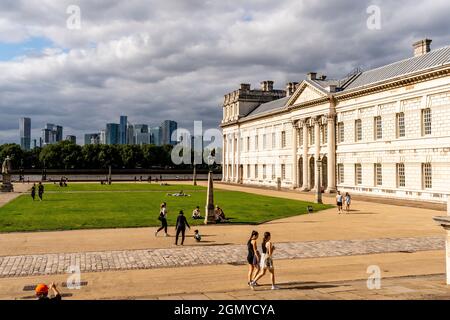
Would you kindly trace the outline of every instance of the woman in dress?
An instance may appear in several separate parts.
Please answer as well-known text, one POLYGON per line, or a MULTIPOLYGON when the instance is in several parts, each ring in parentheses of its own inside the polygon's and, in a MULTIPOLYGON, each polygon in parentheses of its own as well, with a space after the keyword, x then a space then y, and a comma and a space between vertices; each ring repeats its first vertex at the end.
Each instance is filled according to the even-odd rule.
POLYGON ((259 267, 260 255, 259 251, 257 249, 257 241, 259 234, 257 231, 252 231, 251 236, 247 243, 248 250, 247 261, 249 266, 248 277, 248 284, 250 287, 250 284, 254 278, 255 278, 258 273, 260 269, 259 267))
POLYGON ((271 281, 272 287, 270 289, 275 290, 279 288, 275 285, 275 278, 273 261, 272 257, 275 247, 271 241, 271 236, 270 232, 265 232, 264 235, 262 245, 262 252, 260 264, 261 269, 259 273, 250 284, 252 290, 256 285, 257 281, 264 276, 268 269, 271 274, 271 281))

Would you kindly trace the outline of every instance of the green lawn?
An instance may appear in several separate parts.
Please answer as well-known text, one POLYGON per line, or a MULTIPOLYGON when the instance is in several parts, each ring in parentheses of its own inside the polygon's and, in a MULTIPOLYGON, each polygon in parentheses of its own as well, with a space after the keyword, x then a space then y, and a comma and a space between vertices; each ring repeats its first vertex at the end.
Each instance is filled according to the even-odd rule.
MULTIPOLYGON (((66 189, 47 184, 43 202, 33 201, 29 195, 22 195, 6 205, 0 208, 0 232, 84 229, 156 226, 161 223, 157 220, 159 212, 159 204, 164 201, 168 204, 168 219, 169 225, 174 225, 179 210, 184 210, 190 224, 194 225, 203 224, 201 220, 194 221, 190 218, 193 208, 199 204, 203 215, 206 198, 206 189, 202 187, 196 187, 188 185, 161 186, 154 184, 124 184, 116 183, 110 186, 95 184, 71 184, 66 189), (182 190, 191 197, 171 197, 166 194, 182 190)), ((215 190, 215 204, 221 206, 231 223, 250 224, 256 224, 272 220, 306 213, 307 205, 312 205, 315 211, 331 207, 324 205, 318 205, 300 201, 270 197, 234 191, 215 190)))

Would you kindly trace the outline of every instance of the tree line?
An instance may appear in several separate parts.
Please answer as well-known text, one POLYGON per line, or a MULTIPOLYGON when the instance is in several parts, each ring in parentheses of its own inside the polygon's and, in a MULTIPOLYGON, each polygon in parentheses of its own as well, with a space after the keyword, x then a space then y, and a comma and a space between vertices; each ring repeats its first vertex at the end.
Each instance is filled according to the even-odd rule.
POLYGON ((144 169, 173 167, 177 169, 186 169, 192 166, 184 164, 175 166, 172 162, 171 157, 172 145, 168 145, 158 146, 150 144, 138 145, 88 145, 80 146, 69 141, 61 141, 61 142, 45 146, 42 148, 37 147, 29 151, 22 150, 19 144, 6 144, 0 145, 0 164, 7 156, 11 157, 12 166, 14 170, 25 169, 106 169, 110 166, 114 169, 144 169))

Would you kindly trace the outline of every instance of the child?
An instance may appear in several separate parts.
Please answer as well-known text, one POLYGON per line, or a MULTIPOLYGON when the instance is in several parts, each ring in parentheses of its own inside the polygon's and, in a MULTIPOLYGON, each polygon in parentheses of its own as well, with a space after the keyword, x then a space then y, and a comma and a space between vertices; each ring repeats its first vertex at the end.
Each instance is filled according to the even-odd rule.
POLYGON ((201 235, 200 235, 198 230, 195 230, 194 233, 194 237, 197 242, 200 242, 201 240, 201 235))

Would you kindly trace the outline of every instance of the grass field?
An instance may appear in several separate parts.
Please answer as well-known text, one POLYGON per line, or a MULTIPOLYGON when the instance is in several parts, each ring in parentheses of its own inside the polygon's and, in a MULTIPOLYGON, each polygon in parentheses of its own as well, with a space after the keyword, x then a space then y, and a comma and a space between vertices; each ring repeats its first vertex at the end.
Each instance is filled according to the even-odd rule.
MULTIPOLYGON (((154 184, 134 184, 116 183, 112 185, 88 184, 72 184, 65 188, 47 184, 43 202, 33 201, 29 195, 23 195, 0 208, 0 232, 83 229, 156 226, 161 223, 157 220, 160 202, 167 202, 168 208, 168 225, 174 225, 179 210, 183 210, 190 224, 195 225, 202 224, 203 220, 194 220, 190 218, 192 210, 198 205, 201 209, 203 216, 206 198, 206 188, 198 186, 184 185, 161 186, 154 184), (188 197, 172 197, 167 194, 181 190, 192 196, 188 197)), ((215 190, 215 203, 221 207, 232 223, 247 224, 258 224, 272 220, 306 213, 308 205, 312 205, 315 211, 331 207, 326 205, 318 205, 305 202, 233 191, 215 190)))

